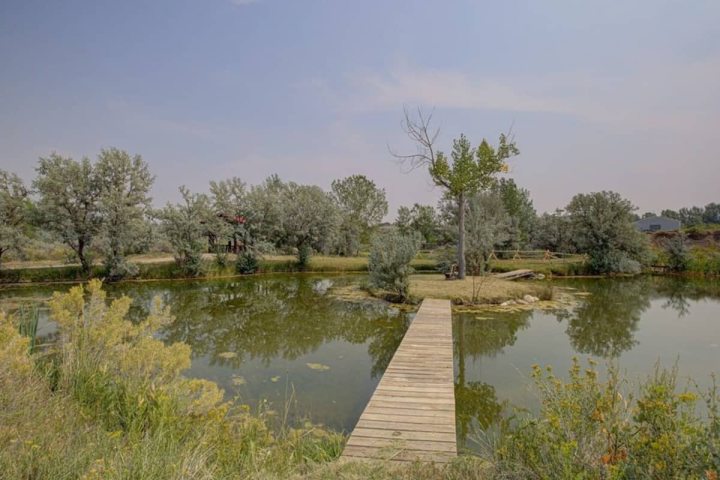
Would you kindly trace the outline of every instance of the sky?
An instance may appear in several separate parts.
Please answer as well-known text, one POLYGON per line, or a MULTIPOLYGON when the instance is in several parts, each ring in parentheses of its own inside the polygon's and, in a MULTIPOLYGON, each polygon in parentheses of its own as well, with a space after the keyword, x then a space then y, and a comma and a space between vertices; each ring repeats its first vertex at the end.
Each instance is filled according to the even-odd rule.
POLYGON ((609 0, 445 1, 240 0, 66 1, 0 0, 0 167, 31 181, 38 158, 54 152, 78 159, 112 146, 142 155, 157 178, 152 192, 156 206, 178 199, 178 185, 207 192, 209 181, 237 176, 252 185, 277 172, 283 179, 329 187, 332 180, 358 173, 368 176, 387 192, 392 218, 399 205, 434 204, 441 194, 424 169, 408 172, 389 154, 389 147, 403 154, 415 151, 402 129, 403 108, 433 110, 433 123, 440 128, 439 148, 447 152, 460 132, 476 143, 512 129, 521 154, 511 161, 511 177, 530 192, 539 213, 564 206, 578 192, 615 190, 644 211, 720 202, 720 4, 717 0, 609 0))

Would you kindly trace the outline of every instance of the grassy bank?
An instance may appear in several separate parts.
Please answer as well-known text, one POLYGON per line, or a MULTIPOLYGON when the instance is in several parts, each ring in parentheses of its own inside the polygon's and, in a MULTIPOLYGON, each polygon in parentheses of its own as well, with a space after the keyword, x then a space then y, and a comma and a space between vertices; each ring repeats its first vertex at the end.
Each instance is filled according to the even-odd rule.
POLYGON ((443 275, 412 275, 410 281, 410 293, 412 298, 420 299, 428 297, 450 299, 455 305, 486 304, 499 304, 508 300, 522 299, 526 294, 545 300, 551 300, 553 294, 551 286, 543 282, 533 281, 508 281, 487 276, 474 278, 468 277, 463 280, 446 280, 443 275))
MULTIPOLYGON (((0 283, 73 282, 87 280, 88 276, 83 273, 79 265, 66 265, 59 262, 43 261, 15 262, 5 265, 0 272, 0 283)), ((355 257, 323 256, 319 255, 311 257, 309 264, 304 270, 299 267, 296 257, 289 255, 269 255, 260 260, 259 273, 282 272, 367 272, 368 259, 364 256, 355 257)), ((138 265, 139 273, 133 279, 140 280, 185 278, 184 274, 176 264, 171 256, 142 255, 130 257, 130 261, 138 265)), ((203 256, 203 277, 212 278, 236 275, 233 256, 229 256, 227 266, 221 266, 215 261, 214 255, 203 256)), ((435 271, 437 262, 427 256, 418 256, 412 263, 413 268, 420 272, 435 271)), ((104 278, 106 269, 100 265, 94 265, 89 278, 104 278)))
POLYGON ((585 257, 581 255, 545 260, 541 258, 531 259, 499 259, 490 261, 490 269, 494 272, 506 272, 521 269, 529 269, 550 276, 564 276, 587 275, 588 273, 585 257))

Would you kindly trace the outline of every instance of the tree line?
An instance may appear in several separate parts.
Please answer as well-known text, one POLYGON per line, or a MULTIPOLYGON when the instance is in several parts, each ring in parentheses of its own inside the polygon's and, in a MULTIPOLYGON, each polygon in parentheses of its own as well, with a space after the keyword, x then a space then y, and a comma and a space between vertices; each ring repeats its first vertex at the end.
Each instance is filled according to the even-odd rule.
MULTIPOLYGON (((371 266, 385 263, 391 271, 409 272, 408 264, 419 248, 436 249, 441 246, 452 256, 443 263, 457 265, 459 277, 484 273, 495 250, 537 249, 588 255, 592 273, 636 272, 652 260, 647 238, 631 224, 638 216, 632 202, 611 191, 576 194, 564 209, 537 215, 529 191, 520 187, 508 175, 508 160, 520 154, 512 134, 501 134, 494 146, 484 138, 475 146, 462 134, 453 141, 449 156, 437 146, 438 131, 431 128, 431 117, 420 112, 414 117, 405 112, 404 130, 417 148, 411 155, 392 154, 413 168, 423 167, 444 194, 437 206, 418 204, 400 207, 393 225, 380 224, 389 211, 385 191, 361 174, 333 181, 329 192, 317 186, 284 181, 274 174, 258 185, 249 185, 238 177, 210 182, 208 192, 192 192, 184 186, 179 187, 181 201, 153 209, 150 194, 155 179, 143 158, 115 148, 102 150, 95 161, 83 157, 80 161, 54 154, 39 160, 31 186, 26 186, 17 175, 0 170, 0 261, 8 250, 21 254, 29 238, 64 243, 87 274, 97 254, 103 261, 107 279, 119 279, 137 274, 137 266, 128 261, 128 256, 163 246, 172 253, 185 275, 198 275, 203 269, 202 255, 210 251, 221 265, 228 263, 228 253, 238 254, 236 268, 241 274, 256 271, 258 254, 279 252, 295 254, 302 268, 314 252, 350 256, 358 255, 362 248, 375 246, 380 250, 370 257, 371 266), (382 237, 372 242, 380 226, 382 237)), ((703 208, 695 207, 661 212, 688 225, 720 222, 720 205, 712 203, 703 208)))
POLYGON ((262 184, 249 186, 239 178, 210 182, 209 192, 192 192, 183 185, 179 189, 182 201, 156 209, 152 207, 150 193, 155 178, 140 155, 133 156, 122 150, 112 148, 101 151, 94 162, 87 158, 76 160, 55 154, 39 160, 35 178, 29 187, 15 174, 0 170, 0 261, 5 252, 14 251, 21 257, 26 243, 33 237, 40 237, 49 242, 61 242, 69 248, 85 273, 89 273, 96 253, 102 258, 108 279, 119 279, 137 274, 137 266, 127 261, 129 255, 147 251, 160 242, 167 244, 184 273, 197 276, 202 268, 202 254, 209 251, 216 254, 219 262, 226 261, 228 252, 256 254, 264 252, 289 251, 295 252, 301 264, 306 264, 312 252, 357 256, 361 243, 369 241, 370 234, 388 212, 385 191, 363 175, 355 175, 333 181, 331 191, 327 192, 317 186, 285 182, 276 175, 269 176, 262 184))

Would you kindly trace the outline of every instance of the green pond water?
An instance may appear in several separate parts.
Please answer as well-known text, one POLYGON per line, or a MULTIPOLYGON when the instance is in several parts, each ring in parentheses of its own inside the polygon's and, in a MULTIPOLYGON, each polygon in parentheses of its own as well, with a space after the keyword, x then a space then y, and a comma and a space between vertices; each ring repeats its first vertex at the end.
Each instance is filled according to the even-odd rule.
MULTIPOLYGON (((225 389, 227 396, 255 406, 266 400, 268 408, 281 412, 288 410, 292 421, 309 420, 338 430, 351 431, 414 316, 377 300, 343 300, 333 292, 364 280, 364 276, 302 275, 266 275, 227 280, 129 283, 106 286, 110 297, 126 294, 134 298, 132 317, 142 319, 157 294, 172 308, 176 321, 159 334, 169 342, 186 341, 193 349, 193 363, 186 375, 213 380, 225 389)), ((720 281, 642 277, 630 279, 596 279, 553 281, 559 290, 571 294, 576 304, 555 311, 493 312, 454 313, 453 320, 458 434, 461 447, 476 449, 477 432, 514 407, 535 410, 538 406, 528 378, 532 364, 551 365, 559 375, 567 371, 574 356, 599 360, 601 369, 611 360, 630 378, 640 380, 652 372, 657 361, 670 368, 677 362, 680 379, 694 378, 702 389, 711 383, 710 373, 720 371, 720 281)), ((0 307, 11 308, 23 303, 49 297, 54 290, 68 289, 67 285, 0 288, 0 307)), ((39 334, 51 342, 55 328, 42 309, 39 334)))

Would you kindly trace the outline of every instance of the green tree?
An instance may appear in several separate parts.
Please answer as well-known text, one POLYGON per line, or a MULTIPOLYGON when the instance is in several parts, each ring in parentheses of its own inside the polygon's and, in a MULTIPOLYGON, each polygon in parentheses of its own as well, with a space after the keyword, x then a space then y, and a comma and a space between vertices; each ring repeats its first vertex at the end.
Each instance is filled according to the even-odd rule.
POLYGON ((316 186, 300 185, 291 182, 286 185, 282 201, 283 205, 282 225, 285 231, 284 236, 286 244, 297 249, 299 263, 304 267, 312 250, 327 252, 334 242, 340 221, 340 217, 338 209, 330 196, 320 188, 316 186))
POLYGON ((703 222, 706 224, 720 224, 720 204, 716 203, 710 203, 705 206, 703 214, 703 222))
POLYGON ((685 271, 688 269, 691 259, 691 255, 685 239, 684 234, 681 233, 666 240, 663 244, 668 260, 668 266, 671 270, 679 272, 685 271))
POLYGON ((28 214, 28 191, 21 179, 15 174, 0 170, 0 262, 4 253, 10 250, 21 252, 21 247, 22 243, 25 238, 25 229, 27 228, 28 214))
POLYGON ((571 221, 569 216, 561 209, 557 209, 553 214, 545 213, 538 217, 533 234, 532 243, 533 247, 555 252, 570 253, 574 253, 576 249, 571 228, 571 221))
POLYGON ((81 264, 83 272, 89 273, 91 264, 87 251, 95 239, 102 225, 102 218, 100 208, 101 182, 95 169, 89 159, 83 158, 80 162, 53 153, 47 158, 41 158, 36 169, 38 176, 32 184, 39 194, 38 209, 44 226, 56 235, 74 251, 81 264))
POLYGON ((506 211, 501 197, 497 194, 492 192, 472 194, 467 202, 466 213, 466 261, 471 275, 476 276, 480 275, 487 271, 490 255, 497 246, 507 241, 510 235, 511 220, 506 211))
POLYGON ((362 175, 353 175, 342 179, 332 181, 332 196, 339 208, 342 215, 342 222, 340 226, 340 240, 339 251, 344 254, 358 254, 360 242, 367 239, 370 232, 381 221, 388 211, 388 204, 386 198, 385 190, 378 188, 374 182, 362 175))
POLYGON ((154 179, 149 170, 147 163, 138 155, 132 157, 125 151, 112 148, 101 151, 95 166, 96 174, 100 185, 99 204, 99 212, 102 217, 102 250, 108 277, 112 279, 119 279, 126 276, 131 276, 137 273, 137 266, 128 263, 126 257, 144 236, 147 230, 146 215, 149 211, 151 199, 149 195, 154 179))
POLYGON ((284 210, 287 186, 277 175, 271 175, 262 184, 252 186, 245 197, 247 206, 245 226, 250 237, 258 241, 268 242, 276 246, 282 246, 286 241, 286 229, 284 225, 285 214, 284 210))
POLYGON ((396 227, 404 234, 409 234, 416 233, 420 235, 424 247, 428 247, 434 245, 438 242, 440 226, 437 214, 434 207, 430 205, 423 205, 415 203, 412 208, 402 206, 398 209, 398 213, 395 222, 396 227))
POLYGON ((449 160, 446 155, 436 149, 435 142, 440 130, 430 131, 431 115, 426 116, 419 110, 417 119, 412 119, 406 109, 405 113, 404 130, 418 148, 416 154, 406 155, 395 155, 398 159, 408 162, 412 168, 427 167, 434 183, 443 188, 458 206, 458 236, 457 243, 458 277, 461 279, 465 278, 465 207, 468 196, 480 190, 485 190, 495 185, 497 174, 508 171, 507 161, 510 157, 520 154, 513 139, 504 134, 500 135, 497 147, 493 147, 484 138, 477 148, 473 148, 467 138, 463 135, 453 141, 453 147, 449 160))
POLYGON ((498 183, 496 189, 501 198, 506 211, 510 218, 510 224, 509 237, 506 242, 506 247, 513 249, 523 248, 529 244, 537 218, 536 212, 528 190, 517 186, 514 180, 509 178, 501 178, 498 183))
POLYGON ((249 247, 253 242, 248 227, 247 220, 249 215, 248 208, 248 193, 245 183, 237 177, 216 182, 210 181, 210 188, 212 209, 216 216, 210 227, 211 233, 211 244, 215 249, 219 259, 224 255, 225 241, 231 241, 231 250, 236 251, 249 247))
POLYGON ((572 232, 579 251, 589 254, 589 267, 596 273, 611 273, 616 272, 637 273, 649 255, 648 239, 633 226, 632 213, 635 209, 631 202, 623 198, 616 192, 603 191, 589 194, 579 194, 574 197, 567 207, 572 232))
POLYGON ((695 206, 688 208, 681 208, 678 213, 680 218, 678 219, 681 221, 682 225, 687 227, 699 225, 704 223, 704 209, 700 207, 695 206))
POLYGON ((678 212, 673 210, 667 209, 661 211, 661 216, 678 220, 680 220, 680 216, 678 212))
POLYGON ((207 219, 212 216, 209 198, 204 194, 193 194, 185 186, 181 186, 179 190, 182 197, 182 202, 176 205, 168 204, 162 209, 156 213, 156 217, 161 221, 161 230, 172 246, 176 262, 185 274, 191 276, 198 276, 202 271, 202 255, 206 248, 207 242, 206 237, 208 232, 206 225, 207 219))

